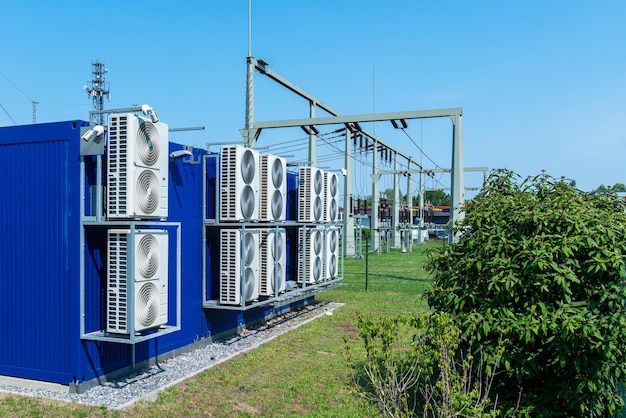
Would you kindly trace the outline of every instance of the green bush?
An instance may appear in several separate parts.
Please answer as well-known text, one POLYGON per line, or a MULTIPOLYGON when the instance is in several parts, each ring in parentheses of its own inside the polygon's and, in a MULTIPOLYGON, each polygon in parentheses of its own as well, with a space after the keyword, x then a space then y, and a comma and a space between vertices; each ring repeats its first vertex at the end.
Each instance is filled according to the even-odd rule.
POLYGON ((464 204, 465 217, 455 227, 459 242, 431 252, 428 266, 434 277, 433 286, 427 295, 430 307, 454 316, 465 341, 475 337, 488 353, 504 341, 503 365, 507 373, 500 374, 494 383, 500 401, 512 408, 519 404, 520 410, 534 416, 574 416, 597 417, 617 413, 624 403, 618 395, 618 388, 626 373, 625 353, 626 341, 625 291, 623 273, 626 250, 626 218, 624 201, 612 193, 592 195, 577 190, 567 181, 543 175, 521 181, 512 171, 493 171, 481 194, 464 204), (518 387, 523 395, 518 399, 518 387))
POLYGON ((502 412, 489 396, 489 391, 493 382, 502 351, 496 349, 496 355, 488 360, 481 351, 476 363, 473 356, 460 352, 461 332, 449 315, 436 313, 422 313, 422 314, 373 317, 358 316, 358 329, 364 344, 365 352, 363 356, 346 343, 347 358, 354 371, 355 382, 363 395, 378 405, 381 415, 387 417, 406 417, 411 416, 438 417, 500 417, 502 412), (473 374, 476 369, 480 370, 479 374, 473 374))

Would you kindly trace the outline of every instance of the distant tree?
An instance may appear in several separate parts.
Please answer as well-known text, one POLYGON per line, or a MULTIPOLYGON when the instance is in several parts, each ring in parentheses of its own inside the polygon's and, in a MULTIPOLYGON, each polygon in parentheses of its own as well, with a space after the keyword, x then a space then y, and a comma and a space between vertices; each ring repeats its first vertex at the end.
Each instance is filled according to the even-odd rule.
POLYGON ((575 188, 576 186, 576 182, 575 180, 571 180, 570 182, 570 186, 575 188))
POLYGON ((614 184, 616 185, 613 186, 613 190, 626 190, 626 185, 623 183, 618 183, 620 182, 614 184))
MULTIPOLYGON (((441 190, 429 190, 424 192, 424 203, 430 203, 436 206, 446 206, 450 205, 450 195, 441 190)), ((419 204, 419 196, 413 196, 413 204, 418 207, 419 204)))
POLYGON ((605 191, 609 189, 603 184, 602 184, 595 190, 600 191, 605 191))

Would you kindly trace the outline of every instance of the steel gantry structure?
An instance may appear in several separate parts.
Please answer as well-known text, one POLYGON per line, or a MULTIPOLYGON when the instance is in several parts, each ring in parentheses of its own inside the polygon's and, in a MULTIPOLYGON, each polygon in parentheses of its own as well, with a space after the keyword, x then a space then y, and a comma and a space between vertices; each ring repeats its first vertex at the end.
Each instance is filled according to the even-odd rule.
MULTIPOLYGON (((461 218, 460 206, 464 198, 462 124, 462 108, 454 108, 354 115, 348 116, 343 115, 270 69, 268 63, 262 60, 256 60, 249 51, 247 58, 247 86, 245 127, 241 132, 245 145, 249 147, 255 147, 262 129, 300 127, 309 136, 308 160, 311 165, 317 165, 317 156, 316 143, 318 131, 317 127, 325 125, 344 125, 346 134, 345 143, 344 213, 352 195, 353 173, 350 135, 356 133, 366 138, 366 149, 370 149, 367 142, 371 140, 371 148, 373 152, 373 175, 377 174, 378 151, 389 150, 393 154, 396 171, 394 179, 394 212, 392 228, 394 245, 399 244, 399 234, 397 230, 399 200, 398 195, 399 182, 398 157, 405 158, 409 172, 413 163, 420 169, 424 169, 413 158, 390 146, 373 134, 361 128, 360 124, 370 122, 390 122, 394 128, 407 128, 406 120, 433 118, 450 117, 453 126, 452 137, 451 221, 455 221, 461 218), (268 77, 309 102, 309 118, 258 122, 254 119, 254 74, 255 70, 268 77), (319 117, 315 115, 316 107, 332 116, 319 117)), ((349 216, 343 216, 343 240, 344 256, 354 254, 354 220, 349 216)), ((372 179, 372 208, 377 207, 379 197, 378 178, 372 179)), ((371 229, 376 230, 379 226, 377 211, 372 209, 371 229)), ((373 233, 372 248, 377 248, 378 244, 377 236, 373 233)), ((409 186, 408 199, 411 199, 409 186)))

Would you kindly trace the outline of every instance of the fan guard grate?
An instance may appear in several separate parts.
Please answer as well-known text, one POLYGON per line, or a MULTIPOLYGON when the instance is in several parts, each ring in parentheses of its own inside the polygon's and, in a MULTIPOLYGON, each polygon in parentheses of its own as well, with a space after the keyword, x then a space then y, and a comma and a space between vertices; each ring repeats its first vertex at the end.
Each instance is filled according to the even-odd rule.
POLYGON ((160 301, 158 288, 154 283, 149 282, 142 285, 141 288, 137 294, 135 305, 135 311, 136 319, 142 326, 147 327, 153 324, 158 316, 158 313, 160 301))
POLYGON ((256 171, 254 156, 252 152, 248 149, 246 149, 243 154, 241 160, 241 174, 243 179, 246 184, 250 184, 254 179, 256 171))
POLYGON ((158 160, 160 152, 160 145, 159 147, 160 138, 157 129, 151 122, 140 119, 140 123, 136 138, 136 144, 137 152, 142 162, 148 166, 153 166, 158 160))
POLYGON ((158 270, 160 249, 157 239, 152 235, 145 235, 140 239, 136 253, 136 265, 143 279, 147 279, 152 278, 158 270))
POLYGON ((137 179, 136 190, 137 204, 142 211, 149 214, 154 212, 157 208, 159 200, 159 183, 157 178, 153 171, 149 170, 143 170, 137 179))

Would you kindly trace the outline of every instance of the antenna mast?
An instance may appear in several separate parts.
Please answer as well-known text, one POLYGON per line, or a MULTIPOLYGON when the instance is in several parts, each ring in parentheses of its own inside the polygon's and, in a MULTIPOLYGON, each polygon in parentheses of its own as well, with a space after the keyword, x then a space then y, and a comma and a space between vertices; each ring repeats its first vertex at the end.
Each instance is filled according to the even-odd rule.
POLYGON ((101 112, 104 110, 104 95, 110 100, 109 84, 105 81, 107 70, 104 66, 104 62, 96 61, 92 63, 92 70, 93 78, 89 86, 85 84, 84 88, 87 92, 88 96, 92 98, 93 104, 93 110, 101 113, 94 113, 91 117, 90 123, 95 124, 104 125, 104 113, 101 112))

